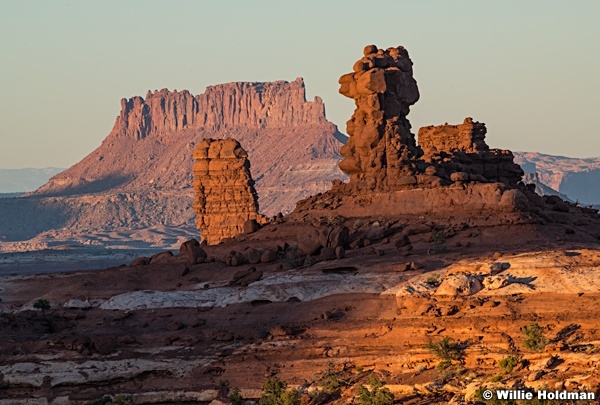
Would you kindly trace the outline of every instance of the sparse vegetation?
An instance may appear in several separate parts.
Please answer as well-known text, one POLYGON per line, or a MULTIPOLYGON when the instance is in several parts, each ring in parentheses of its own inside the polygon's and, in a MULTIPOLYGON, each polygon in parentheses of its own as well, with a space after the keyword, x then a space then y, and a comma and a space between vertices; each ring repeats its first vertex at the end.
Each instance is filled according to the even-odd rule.
POLYGON ((536 323, 530 323, 530 324, 522 328, 521 331, 525 336, 525 338, 523 341, 523 346, 527 349, 539 352, 543 350, 547 343, 547 339, 543 335, 544 331, 542 327, 536 323))
POLYGON ((245 402, 243 397, 242 396, 238 387, 233 387, 230 391, 228 397, 230 400, 232 405, 243 405, 245 402))
POLYGON ((437 369, 441 371, 446 369, 452 365, 452 364, 451 360, 447 360, 441 360, 436 366, 437 369))
POLYGON ((358 386, 358 403, 362 405, 389 405, 393 403, 394 399, 394 395, 389 389, 385 387, 385 382, 378 379, 375 375, 371 375, 368 380, 371 390, 362 385, 358 386))
POLYGON ((338 373, 335 372, 335 366, 333 362, 329 360, 326 370, 317 374, 316 379, 317 384, 324 390, 328 392, 333 392, 340 388, 344 382, 340 379, 338 373))
POLYGON ((43 314, 44 313, 51 308, 51 306, 48 300, 44 299, 39 299, 35 301, 33 305, 33 308, 41 310, 43 314))
POLYGON ((287 384, 276 377, 272 379, 268 378, 263 385, 263 393, 259 401, 259 405, 299 405, 299 395, 296 389, 286 390, 287 384))
POLYGON ((444 245, 446 241, 445 235, 441 233, 433 233, 430 238, 429 242, 430 242, 431 246, 428 250, 428 254, 442 253, 447 251, 447 247, 444 245))
POLYGON ((426 278, 425 283, 431 286, 437 286, 440 282, 439 277, 436 275, 431 275, 426 278))
POLYGON ((449 337, 446 337, 437 343, 431 342, 424 347, 441 359, 449 361, 454 360, 461 360, 464 355, 464 351, 461 345, 456 342, 452 342, 449 337))
POLYGON ((503 376, 499 374, 497 375, 495 375, 490 378, 490 382, 498 382, 502 380, 503 376))
POLYGON ((502 359, 499 363, 499 367, 505 371, 507 373, 511 373, 516 366, 518 365, 519 361, 519 357, 514 355, 510 355, 502 359))
POLYGON ((356 366, 356 370, 358 373, 362 373, 364 369, 364 367, 362 366, 356 366))

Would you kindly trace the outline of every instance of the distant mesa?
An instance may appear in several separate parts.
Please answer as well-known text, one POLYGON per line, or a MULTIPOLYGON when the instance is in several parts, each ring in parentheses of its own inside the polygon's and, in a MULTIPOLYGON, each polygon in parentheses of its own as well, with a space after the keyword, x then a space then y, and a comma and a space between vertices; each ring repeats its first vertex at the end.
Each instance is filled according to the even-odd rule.
MULTIPOLYGON (((161 226, 186 229, 193 232, 196 227, 196 216, 192 206, 194 198, 193 149, 204 139, 235 138, 247 152, 252 164, 251 170, 262 213, 271 216, 292 211, 298 200, 328 189, 332 180, 346 177, 338 168, 340 140, 344 138, 333 123, 327 121, 323 102, 318 96, 312 101, 306 101, 304 81, 300 78, 293 81, 227 83, 208 87, 203 94, 193 95, 187 91, 172 91, 164 90, 150 92, 145 96, 121 100, 122 109, 110 133, 98 148, 72 167, 56 175, 29 196, 36 198, 21 201, 21 206, 33 205, 37 217, 35 233, 58 230, 52 234, 81 235, 84 240, 88 234, 118 230, 146 229, 161 226)), ((15 205, 10 208, 0 209, 0 222, 6 225, 0 231, 9 241, 32 237, 32 231, 24 232, 16 219, 24 216, 15 205)))

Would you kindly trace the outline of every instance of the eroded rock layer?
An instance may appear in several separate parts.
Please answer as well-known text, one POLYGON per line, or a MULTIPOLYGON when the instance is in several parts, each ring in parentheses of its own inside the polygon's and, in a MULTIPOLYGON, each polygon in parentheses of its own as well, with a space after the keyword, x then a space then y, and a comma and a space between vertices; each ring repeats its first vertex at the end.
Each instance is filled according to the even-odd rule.
POLYGON ((485 124, 466 118, 462 124, 456 125, 447 125, 431 126, 420 128, 418 134, 419 145, 424 151, 423 159, 438 169, 437 173, 454 181, 474 181, 487 182, 494 181, 501 182, 513 188, 520 182, 524 173, 520 166, 514 163, 514 156, 510 150, 490 149, 485 141, 486 129, 485 124))
POLYGON ((410 108, 419 98, 417 84, 412 75, 412 62, 405 48, 399 47, 383 50, 371 45, 364 48, 364 57, 355 63, 353 68, 354 72, 343 75, 339 80, 341 94, 355 100, 356 108, 352 117, 347 123, 348 143, 340 150, 344 158, 339 165, 342 171, 351 175, 350 183, 356 187, 370 190, 385 189, 404 184, 406 176, 411 176, 419 172, 419 165, 416 159, 420 153, 410 129, 410 124, 406 117, 410 108))
POLYGON ((223 239, 235 236, 244 232, 244 224, 248 221, 263 222, 263 217, 258 212, 257 194, 254 188, 254 182, 250 174, 250 164, 247 153, 235 139, 216 140, 212 139, 205 139, 197 145, 194 151, 194 188, 196 193, 193 207, 197 215, 197 226, 201 233, 202 239, 211 244, 219 243, 223 239))

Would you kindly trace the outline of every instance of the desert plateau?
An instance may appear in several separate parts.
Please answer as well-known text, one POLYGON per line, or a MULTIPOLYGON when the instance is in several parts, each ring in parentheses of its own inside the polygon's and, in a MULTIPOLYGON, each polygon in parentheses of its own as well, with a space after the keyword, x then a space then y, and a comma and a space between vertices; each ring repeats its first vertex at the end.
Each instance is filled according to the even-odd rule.
MULTIPOLYGON (((254 41, 254 31, 236 31, 234 24, 215 32, 214 53, 190 49, 226 77, 251 79, 209 84, 204 91, 161 89, 122 99, 112 129, 94 150, 72 165, 47 160, 48 169, 7 169, 0 174, 6 186, 0 199, 0 405, 201 404, 205 405, 600 404, 600 203, 598 158, 570 158, 549 153, 555 137, 566 145, 574 135, 558 131, 562 117, 547 115, 539 152, 514 152, 501 144, 507 139, 491 112, 504 101, 501 89, 515 87, 511 102, 525 117, 532 108, 519 96, 517 78, 500 85, 481 72, 494 91, 482 88, 476 101, 461 96, 460 79, 448 87, 453 99, 429 105, 431 116, 420 112, 419 122, 447 110, 449 117, 413 128, 413 110, 426 101, 447 77, 430 81, 433 67, 416 63, 415 46, 382 43, 356 46, 357 41, 330 43, 323 58, 314 32, 305 32, 301 43, 316 53, 308 66, 297 62, 307 51, 301 46, 266 46, 257 39, 250 59, 238 48, 219 50, 217 44, 254 41), (279 71, 322 73, 341 100, 354 108, 343 130, 331 120, 318 86, 306 86, 305 79, 252 81, 271 75, 271 57, 280 62, 279 71), (547 134, 546 120, 556 119, 556 134, 547 134), (339 57, 351 44, 351 57, 339 57)), ((117 67, 130 81, 161 66, 193 71, 185 53, 157 54, 155 58, 117 67)), ((131 49, 159 32, 183 32, 190 27, 174 23, 168 30, 147 24, 136 39, 118 36, 131 49)), ((251 14, 256 32, 285 20, 269 20, 269 7, 254 15, 240 4, 223 15, 251 14)), ((503 117, 516 132, 524 120, 517 114, 503 117)), ((400 23, 391 14, 380 13, 373 19, 400 23)), ((474 47, 463 64, 475 63, 480 56, 474 47)), ((360 32, 360 44, 381 37, 360 32)), ((441 53, 434 59, 443 65, 451 59, 441 53)), ((68 4, 78 10, 91 10, 92 5, 68 4)), ((108 50, 105 70, 114 69, 108 50)), ((563 102, 576 103, 566 95, 555 94, 563 102)), ((513 57, 498 50, 498 58, 513 57)))
POLYGON ((2 54, 0 109, 0 405, 600 405, 600 141, 598 137, 600 2, 386 1, 369 3, 353 1, 154 1, 22 2, 0 1, 0 47, 2 54))

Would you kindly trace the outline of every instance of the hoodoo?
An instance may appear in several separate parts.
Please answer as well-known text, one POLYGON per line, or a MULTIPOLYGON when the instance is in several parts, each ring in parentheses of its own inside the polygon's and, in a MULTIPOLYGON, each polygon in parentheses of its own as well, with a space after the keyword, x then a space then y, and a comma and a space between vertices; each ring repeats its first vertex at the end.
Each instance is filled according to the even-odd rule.
POLYGON ((258 199, 250 172, 250 164, 247 153, 235 139, 216 140, 212 139, 205 139, 198 144, 194 150, 194 180, 195 198, 193 207, 197 215, 197 226, 201 233, 201 238, 211 244, 218 243, 225 238, 233 237, 244 232, 244 225, 247 221, 264 222, 264 217, 258 213, 258 199))

